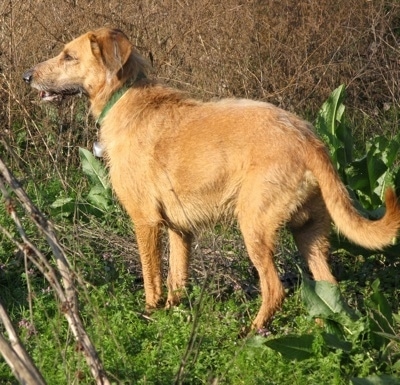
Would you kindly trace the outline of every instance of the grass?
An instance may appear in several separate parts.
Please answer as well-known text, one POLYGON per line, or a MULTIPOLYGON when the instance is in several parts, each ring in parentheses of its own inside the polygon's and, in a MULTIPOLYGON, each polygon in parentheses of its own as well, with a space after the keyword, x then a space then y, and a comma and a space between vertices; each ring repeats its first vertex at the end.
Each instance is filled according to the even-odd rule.
MULTIPOLYGON (((243 293, 238 293, 228 301, 217 300, 207 293, 198 303, 200 287, 194 286, 188 301, 193 307, 181 306, 169 312, 158 311, 150 321, 141 316, 142 293, 131 294, 129 281, 120 281, 89 289, 89 301, 82 313, 91 336, 95 336, 94 343, 98 346, 105 366, 117 383, 148 384, 161 384, 174 383, 181 363, 183 367, 179 383, 202 384, 218 379, 218 383, 245 384, 280 384, 291 383, 302 384, 306 381, 313 383, 343 384, 347 382, 340 364, 341 352, 332 353, 326 357, 302 362, 287 361, 274 351, 259 347, 247 346, 247 339, 239 338, 238 332, 248 321, 248 310, 254 311, 258 301, 243 300, 243 293)), ((58 314, 54 314, 54 304, 46 291, 36 299, 34 323, 37 334, 32 335, 26 330, 21 330, 24 340, 38 365, 42 370, 48 383, 74 383, 74 377, 78 376, 83 383, 89 383, 89 376, 84 363, 75 350, 74 342, 68 336, 63 318, 58 314)), ((277 336, 290 332, 312 331, 317 327, 302 314, 298 296, 293 294, 285 303, 282 314, 274 321, 277 336)), ((18 319, 29 319, 26 309, 20 307, 13 315, 18 319)))
MULTIPOLYGON (((238 335, 255 313, 259 302, 257 297, 250 298, 243 289, 237 287, 229 298, 222 294, 223 289, 215 285, 212 279, 206 280, 205 287, 192 285, 184 304, 170 311, 159 310, 149 319, 142 316, 143 291, 132 289, 137 286, 136 277, 119 264, 119 273, 94 285, 87 283, 81 294, 82 316, 106 367, 118 383, 147 384, 173 384, 180 372, 180 383, 201 384, 218 379, 219 383, 249 384, 268 383, 282 384, 288 377, 288 367, 299 384, 311 377, 320 382, 332 377, 332 371, 329 366, 324 370, 314 371, 308 362, 299 366, 285 361, 276 352, 247 346, 247 339, 238 335)), ((57 310, 57 305, 42 279, 32 274, 29 278, 34 289, 33 322, 31 322, 28 307, 25 301, 27 294, 20 291, 7 293, 7 303, 13 318, 19 322, 22 339, 49 383, 74 383, 77 375, 83 383, 89 383, 89 375, 82 358, 76 350, 75 344, 69 335, 63 316, 57 310)), ((289 296, 283 311, 274 322, 272 327, 279 334, 294 330, 305 330, 316 327, 302 315, 298 295, 289 296), (293 309, 297 310, 293 319, 284 321, 293 309)), ((3 383, 12 382, 11 375, 3 363, 0 367, 0 377, 3 383)), ((107 261, 98 260, 96 268, 104 271, 104 277, 109 277, 109 272, 112 268, 107 261)), ((25 287, 26 277, 15 272, 13 283, 19 282, 19 287, 25 287)), ((340 377, 339 368, 335 376, 340 377)), ((8 284, 2 280, 2 286, 8 284)), ((330 360, 336 361, 333 355, 330 360)), ((78 263, 85 264, 85 260, 78 263)))
MULTIPOLYGON (((399 312, 400 294, 398 283, 399 261, 389 254, 348 253, 335 240, 332 252, 332 268, 348 305, 360 316, 358 323, 347 325, 351 333, 336 341, 333 348, 326 340, 326 330, 315 323, 303 302, 299 269, 307 270, 288 232, 283 229, 276 252, 276 263, 287 292, 287 298, 263 337, 247 334, 248 326, 258 310, 260 303, 257 275, 248 258, 239 232, 235 225, 220 225, 199 235, 194 244, 190 284, 181 305, 171 310, 157 310, 150 317, 143 314, 144 295, 138 254, 129 218, 105 188, 107 204, 94 208, 97 201, 88 194, 99 181, 90 174, 91 161, 81 150, 80 159, 89 178, 78 168, 63 169, 64 179, 50 178, 41 164, 27 163, 31 173, 42 177, 24 182, 26 189, 39 208, 55 221, 59 236, 77 277, 81 316, 111 380, 116 384, 347 384, 353 379, 381 375, 377 383, 392 384, 395 377, 384 378, 382 374, 397 376, 400 372, 399 356, 400 346, 395 341, 375 346, 370 322, 371 308, 368 301, 375 291, 373 282, 378 278, 381 282, 379 289, 387 300, 394 315, 399 312), (279 352, 279 345, 288 339, 300 346, 306 341, 307 358, 289 358, 279 352), (53 202, 68 202, 56 206, 53 202), (352 349, 341 348, 350 345, 352 349)), ((36 268, 24 260, 24 256, 0 232, 0 297, 7 309, 27 350, 49 384, 90 384, 92 379, 84 358, 69 329, 58 303, 45 280, 36 268)), ((30 239, 51 257, 51 252, 22 211, 17 208, 30 239)), ((0 384, 16 384, 12 372, 0 357, 0 384)), ((5 208, 0 205, 0 224, 16 234, 5 208)), ((167 269, 168 249, 165 242, 163 256, 165 278, 167 269)), ((91 167, 103 167, 96 163, 91 167)), ((23 139, 19 146, 25 147, 23 139)))
MULTIPOLYGON (((196 242, 191 275, 191 283, 183 303, 175 309, 156 311, 150 318, 143 315, 144 296, 134 241, 126 215, 118 209, 110 215, 99 217, 56 217, 60 236, 77 273, 85 283, 79 286, 81 315, 111 379, 117 384, 270 384, 348 384, 351 377, 375 374, 373 365, 362 353, 343 366, 343 352, 337 350, 324 355, 316 350, 316 356, 305 361, 287 360, 275 351, 254 342, 251 336, 243 336, 243 332, 256 313, 259 305, 257 278, 246 256, 238 231, 233 228, 218 227, 215 232, 205 232, 196 242)), ((48 383, 86 384, 91 382, 90 374, 55 300, 44 279, 31 265, 25 271, 23 258, 17 254, 12 256, 12 245, 3 242, 0 251, 0 287, 1 297, 16 325, 23 342, 48 383)), ((370 284, 378 275, 382 277, 383 289, 395 310, 399 307, 396 267, 398 262, 375 257, 352 257, 340 254, 335 256, 334 267, 339 276, 346 299, 353 308, 363 311, 363 299, 370 289, 370 284)), ((288 296, 281 311, 274 318, 267 339, 293 334, 321 335, 321 329, 308 317, 296 284, 292 282, 287 287, 288 296)), ((277 263, 282 275, 291 275, 297 279, 296 263, 301 263, 287 234, 283 232, 278 249, 277 263)), ((40 188, 28 186, 43 208, 55 197, 59 186, 55 182, 53 193, 42 194, 40 188)), ((14 384, 15 380, 6 364, 0 359, 0 384, 14 384)), ((11 226, 3 211, 0 223, 11 226)), ((84 195, 84 191, 75 191, 79 195, 84 195)))

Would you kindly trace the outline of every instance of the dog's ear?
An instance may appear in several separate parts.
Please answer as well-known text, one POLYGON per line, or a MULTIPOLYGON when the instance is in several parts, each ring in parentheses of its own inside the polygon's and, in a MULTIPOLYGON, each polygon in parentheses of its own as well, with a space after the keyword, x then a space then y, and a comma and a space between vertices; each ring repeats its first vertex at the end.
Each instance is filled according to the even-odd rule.
POLYGON ((89 33, 89 38, 93 55, 100 60, 102 60, 106 67, 113 72, 119 71, 127 61, 131 54, 133 49, 132 45, 124 33, 117 29, 107 29, 105 28, 89 33))

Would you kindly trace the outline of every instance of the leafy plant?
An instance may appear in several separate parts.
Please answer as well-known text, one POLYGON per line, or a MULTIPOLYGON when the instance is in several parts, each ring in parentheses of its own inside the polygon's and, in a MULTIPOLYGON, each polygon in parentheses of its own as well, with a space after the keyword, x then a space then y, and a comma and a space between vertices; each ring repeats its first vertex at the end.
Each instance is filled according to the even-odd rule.
POLYGON ((82 198, 73 196, 61 197, 52 203, 51 208, 55 210, 63 216, 69 216, 73 214, 77 211, 83 213, 89 213, 100 217, 105 212, 109 211, 112 207, 113 203, 111 187, 108 178, 107 172, 103 164, 89 151, 83 148, 79 148, 79 154, 83 173, 88 177, 91 187, 87 195, 82 198))
POLYGON ((384 192, 387 186, 395 184, 400 180, 400 168, 397 163, 400 144, 400 133, 391 139, 381 136, 375 136, 366 142, 365 154, 354 160, 353 147, 353 142, 351 130, 346 124, 344 120, 345 107, 343 103, 346 88, 342 85, 333 91, 318 113, 315 125, 318 133, 329 147, 332 159, 342 179, 354 197, 358 199, 367 210, 376 210, 370 213, 364 210, 364 214, 377 218, 382 215, 381 205, 384 192))
MULTIPOLYGON (((343 102, 345 95, 345 87, 342 85, 333 91, 318 113, 315 126, 318 133, 328 146, 334 164, 354 201, 355 206, 363 215, 372 219, 380 218, 384 214, 383 199, 384 192, 388 185, 400 186, 400 166, 398 160, 398 152, 400 148, 400 133, 391 139, 381 136, 376 136, 366 141, 365 154, 358 158, 354 159, 352 131, 346 124, 344 118, 345 108, 343 102)), ((377 252, 364 249, 351 243, 341 236, 338 235, 332 238, 332 244, 337 248, 343 249, 353 254, 373 254, 377 252)), ((385 248, 384 255, 397 257, 400 252, 400 244, 385 248)))
POLYGON ((102 163, 89 151, 83 148, 79 148, 79 153, 82 164, 83 171, 90 179, 92 186, 86 198, 92 204, 99 209, 108 210, 112 204, 112 194, 107 172, 102 163))
POLYGON ((367 314, 363 315, 349 308, 342 298, 338 286, 322 281, 314 282, 303 276, 301 291, 303 301, 311 319, 318 319, 318 324, 323 324, 323 328, 312 333, 297 335, 292 334, 269 340, 257 336, 250 340, 253 345, 264 345, 278 352, 286 359, 299 361, 326 356, 333 352, 339 351, 341 355, 341 363, 354 384, 398 384, 398 376, 400 372, 400 339, 396 334, 395 330, 400 324, 400 315, 393 315, 387 300, 380 290, 380 283, 377 279, 372 285, 372 294, 365 300, 367 314), (357 375, 367 369, 370 375, 359 379, 357 375), (368 363, 367 368, 361 368, 360 362, 368 363), (379 375, 371 374, 378 371, 379 375))
POLYGON ((333 91, 327 100, 322 106, 317 115, 315 126, 319 134, 328 146, 331 154, 332 160, 341 175, 343 181, 346 178, 345 170, 348 164, 352 161, 353 153, 353 142, 351 133, 345 123, 344 118, 345 107, 343 103, 345 95, 345 86, 342 85, 333 91))

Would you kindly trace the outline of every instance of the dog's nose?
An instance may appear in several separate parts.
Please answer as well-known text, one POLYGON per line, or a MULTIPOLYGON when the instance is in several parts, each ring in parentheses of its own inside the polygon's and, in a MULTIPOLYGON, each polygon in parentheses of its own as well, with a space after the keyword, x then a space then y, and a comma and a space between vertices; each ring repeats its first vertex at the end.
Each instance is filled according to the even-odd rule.
POLYGON ((32 80, 33 76, 33 70, 31 69, 27 71, 23 74, 23 80, 28 84, 30 84, 32 80))

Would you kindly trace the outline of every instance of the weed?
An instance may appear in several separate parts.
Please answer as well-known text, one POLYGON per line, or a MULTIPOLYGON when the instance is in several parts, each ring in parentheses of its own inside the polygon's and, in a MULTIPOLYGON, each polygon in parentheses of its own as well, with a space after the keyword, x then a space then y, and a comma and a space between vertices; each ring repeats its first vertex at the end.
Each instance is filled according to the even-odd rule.
POLYGON ((400 316, 393 314, 385 296, 380 291, 378 279, 372 285, 372 293, 365 301, 364 315, 349 308, 342 298, 338 287, 327 282, 312 282, 303 275, 302 294, 304 303, 311 318, 322 320, 324 327, 311 333, 284 336, 266 341, 256 337, 253 343, 268 347, 280 352, 288 360, 308 360, 328 356, 332 351, 340 353, 340 364, 345 376, 352 379, 353 384, 369 383, 368 381, 373 378, 383 384, 396 383, 399 374, 400 364, 399 344, 400 340, 395 331, 400 326, 394 322, 400 316), (367 376, 364 382, 357 376, 367 376), (378 375, 368 376, 377 372, 382 374, 378 375))

